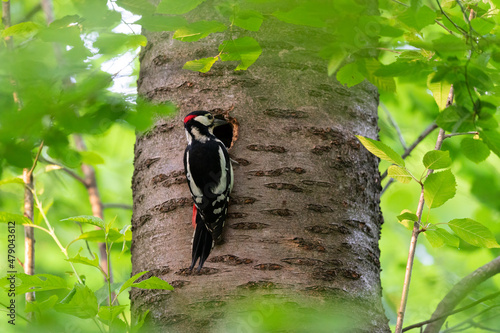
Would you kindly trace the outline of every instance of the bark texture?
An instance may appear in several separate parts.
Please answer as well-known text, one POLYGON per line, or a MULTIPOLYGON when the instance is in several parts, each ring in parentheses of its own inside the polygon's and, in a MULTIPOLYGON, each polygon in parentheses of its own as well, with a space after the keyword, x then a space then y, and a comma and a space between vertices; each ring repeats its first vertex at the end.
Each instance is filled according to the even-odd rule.
POLYGON ((282 306, 300 313, 323 306, 333 315, 342 313, 348 320, 348 331, 373 332, 389 332, 381 302, 380 268, 378 243, 382 217, 379 207, 380 179, 376 159, 361 146, 354 134, 377 138, 377 116, 378 92, 367 82, 349 90, 327 75, 324 61, 298 47, 309 37, 298 27, 274 33, 280 26, 276 23, 259 32, 259 41, 263 47, 263 56, 247 71, 234 71, 235 63, 217 63, 209 74, 201 74, 181 69, 186 61, 216 55, 218 42, 236 37, 235 32, 216 34, 197 43, 185 43, 172 39, 170 33, 147 33, 148 45, 142 52, 138 94, 157 102, 172 101, 178 105, 180 113, 168 119, 159 119, 151 131, 137 137, 135 149, 135 169, 132 186, 134 202, 132 254, 133 274, 145 270, 173 284, 175 291, 147 291, 134 289, 131 294, 133 312, 138 315, 150 309, 148 323, 159 332, 223 332, 252 331, 263 321, 279 312, 282 306), (182 165, 182 158, 186 143, 182 118, 193 110, 206 110, 223 115, 233 123, 233 144, 230 150, 235 176, 223 244, 216 246, 200 274, 190 274, 192 228, 191 224, 192 204, 182 165), (268 307, 256 312, 244 312, 244 305, 253 300, 264 300, 268 307))

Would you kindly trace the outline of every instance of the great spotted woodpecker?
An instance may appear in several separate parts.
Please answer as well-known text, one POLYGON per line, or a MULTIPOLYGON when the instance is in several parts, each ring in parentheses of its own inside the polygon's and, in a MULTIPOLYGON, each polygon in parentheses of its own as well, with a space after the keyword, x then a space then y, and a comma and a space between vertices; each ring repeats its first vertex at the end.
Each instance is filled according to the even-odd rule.
POLYGON ((226 217, 230 193, 233 185, 233 172, 229 156, 225 146, 213 133, 214 127, 227 122, 214 118, 212 114, 206 111, 196 111, 187 115, 184 119, 184 124, 188 143, 184 155, 184 167, 190 191, 194 202, 193 211, 193 223, 195 227, 192 244, 192 262, 190 267, 191 271, 199 258, 199 264, 197 270, 199 272, 210 253, 216 241, 220 240, 226 217))

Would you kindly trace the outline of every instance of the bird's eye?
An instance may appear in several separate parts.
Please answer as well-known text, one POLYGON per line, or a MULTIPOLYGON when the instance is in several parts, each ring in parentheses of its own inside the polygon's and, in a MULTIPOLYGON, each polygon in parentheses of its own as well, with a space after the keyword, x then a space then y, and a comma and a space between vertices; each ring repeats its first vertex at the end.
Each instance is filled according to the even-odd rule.
POLYGON ((210 114, 208 114, 207 117, 209 120, 212 120, 213 118, 214 117, 210 114))

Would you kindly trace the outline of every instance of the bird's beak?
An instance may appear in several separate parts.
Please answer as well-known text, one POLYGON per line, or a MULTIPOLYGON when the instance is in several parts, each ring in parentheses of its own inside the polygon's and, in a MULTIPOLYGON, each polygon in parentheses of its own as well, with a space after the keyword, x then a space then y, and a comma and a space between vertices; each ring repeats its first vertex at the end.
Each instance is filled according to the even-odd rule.
POLYGON ((223 119, 215 118, 214 121, 214 127, 217 127, 223 125, 227 125, 228 123, 227 121, 223 119))

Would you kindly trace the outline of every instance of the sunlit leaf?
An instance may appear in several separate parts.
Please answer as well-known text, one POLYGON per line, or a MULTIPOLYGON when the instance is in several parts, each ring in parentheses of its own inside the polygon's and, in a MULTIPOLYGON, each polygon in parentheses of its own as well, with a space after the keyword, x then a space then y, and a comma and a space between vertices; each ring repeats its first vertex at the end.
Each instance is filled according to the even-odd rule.
POLYGON ((83 319, 92 318, 96 316, 98 312, 98 308, 97 299, 92 290, 88 287, 82 284, 76 283, 74 288, 74 292, 70 297, 66 297, 64 301, 55 305, 54 309, 59 312, 60 312, 75 316, 83 319))
POLYGON ((53 308, 55 304, 56 304, 58 300, 58 296, 56 295, 52 295, 46 299, 42 301, 38 301, 26 302, 25 312, 27 313, 32 312, 46 312, 53 308))
POLYGON ((431 208, 435 208, 441 206, 447 201, 455 196, 456 192, 456 182, 454 176, 450 170, 446 170, 439 172, 435 172, 427 177, 424 184, 424 196, 426 204, 431 208))
POLYGON ((12 177, 14 178, 9 178, 1 180, 0 181, 0 186, 7 184, 19 184, 24 186, 24 180, 19 177, 12 177))
POLYGON ((111 321, 115 320, 117 316, 127 309, 127 305, 115 305, 113 306, 101 306, 99 307, 98 316, 102 319, 107 321, 111 321))
POLYGON ((497 242, 492 232, 487 228, 481 224, 469 218, 465 218, 461 219, 455 219, 448 222, 448 226, 462 239, 468 243, 475 246, 480 247, 495 248, 499 248, 500 246, 497 242))
POLYGON ((431 73, 428 77, 427 82, 427 86, 431 92, 438 106, 440 111, 445 109, 447 105, 447 102, 451 87, 451 84, 443 81, 435 82, 431 81, 435 77, 435 73, 431 73))
POLYGON ((392 178, 396 179, 399 182, 406 184, 411 182, 412 178, 411 174, 406 170, 406 168, 395 165, 391 165, 388 169, 388 175, 392 178))
POLYGON ((445 229, 439 228, 436 226, 432 226, 431 228, 426 230, 424 234, 429 242, 433 247, 440 247, 444 245, 447 245, 458 248, 459 246, 459 238, 458 238, 447 231, 445 229))
POLYGON ((77 255, 71 258, 67 259, 66 260, 73 263, 83 264, 85 265, 94 267, 100 269, 99 260, 98 256, 95 253, 94 255, 94 259, 90 259, 86 257, 80 256, 80 254, 77 254, 77 255))
POLYGON ((137 279, 147 273, 148 273, 148 271, 144 271, 139 273, 138 273, 133 276, 123 283, 124 284, 120 287, 118 295, 119 294, 120 294, 127 289, 133 285, 137 279))
POLYGON ((212 33, 221 32, 227 29, 226 25, 220 22, 216 21, 198 21, 180 28, 174 33, 173 38, 181 41, 188 42, 192 42, 206 37, 212 33))
POLYGON ((222 61, 240 61, 239 65, 237 66, 235 70, 245 70, 257 60, 262 52, 262 50, 258 42, 254 38, 250 37, 244 37, 236 39, 225 41, 219 46, 220 57, 222 61))
POLYGON ((137 283, 133 283, 132 286, 137 288, 146 289, 156 289, 171 290, 175 289, 172 286, 165 281, 155 276, 153 276, 148 279, 137 283))
POLYGON ((356 136, 366 149, 376 156, 383 160, 385 160, 397 165, 404 167, 405 165, 404 161, 399 154, 396 153, 393 149, 381 142, 368 138, 357 135, 356 136))
POLYGON ((398 222, 400 223, 407 228, 407 229, 412 230, 414 226, 414 223, 418 221, 418 216, 410 211, 408 210, 403 210, 400 215, 397 216, 398 222))
POLYGON ((100 227, 100 228, 104 228, 104 221, 98 217, 89 215, 80 215, 82 216, 78 216, 66 218, 61 220, 62 221, 72 221, 76 222, 89 224, 100 227))
POLYGON ((448 151, 435 150, 431 150, 424 155, 423 159, 423 163, 426 168, 429 169, 435 170, 447 168, 451 166, 452 161, 449 155, 448 151))
POLYGON ((14 214, 6 212, 0 212, 0 223, 3 223, 14 222, 19 225, 24 224, 32 224, 32 221, 26 217, 22 215, 18 214, 14 214))
MULTIPOLYGON (((49 274, 43 274, 27 275, 27 274, 18 272, 15 276, 16 276, 16 294, 23 294, 27 292, 40 291, 44 291, 62 289, 67 289, 68 287, 65 279, 55 275, 49 274)), ((5 277, 0 280, 0 286, 5 287, 3 288, 10 286, 10 281, 5 277)))
POLYGON ((205 73, 209 71, 213 65, 218 59, 218 57, 210 57, 208 58, 204 58, 190 61, 186 62, 183 68, 188 70, 202 72, 200 73, 205 73))

